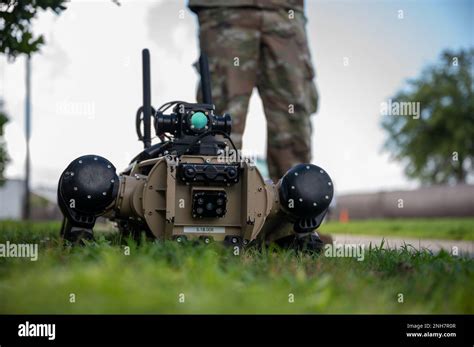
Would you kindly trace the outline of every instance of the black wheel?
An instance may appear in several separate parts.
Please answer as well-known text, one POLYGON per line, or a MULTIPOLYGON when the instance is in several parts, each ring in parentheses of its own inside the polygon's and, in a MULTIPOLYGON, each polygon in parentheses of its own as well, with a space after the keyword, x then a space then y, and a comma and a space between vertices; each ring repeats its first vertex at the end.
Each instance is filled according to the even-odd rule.
POLYGON ((324 247, 324 243, 316 232, 310 232, 312 233, 290 235, 275 241, 277 245, 285 249, 293 249, 299 251, 313 253, 320 253, 324 247))
POLYGON ((74 244, 82 243, 83 240, 91 241, 94 240, 93 233, 91 229, 77 227, 73 227, 68 220, 64 217, 62 224, 60 232, 60 236, 65 240, 70 242, 74 244))

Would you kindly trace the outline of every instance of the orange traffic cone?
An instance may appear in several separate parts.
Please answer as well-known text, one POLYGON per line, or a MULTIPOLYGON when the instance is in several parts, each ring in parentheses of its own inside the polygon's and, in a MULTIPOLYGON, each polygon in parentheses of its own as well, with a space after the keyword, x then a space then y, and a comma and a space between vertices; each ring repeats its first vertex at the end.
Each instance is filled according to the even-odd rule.
POLYGON ((345 209, 342 209, 339 216, 339 220, 341 223, 345 223, 349 222, 349 213, 347 208, 343 208, 345 209))

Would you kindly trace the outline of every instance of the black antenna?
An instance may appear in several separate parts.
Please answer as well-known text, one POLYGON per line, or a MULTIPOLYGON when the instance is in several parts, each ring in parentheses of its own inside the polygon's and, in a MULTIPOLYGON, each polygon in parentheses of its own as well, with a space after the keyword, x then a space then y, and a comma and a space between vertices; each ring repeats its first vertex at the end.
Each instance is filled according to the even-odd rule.
POLYGON ((152 109, 151 102, 151 94, 150 71, 150 54, 148 49, 143 49, 142 52, 143 88, 143 113, 144 135, 142 141, 143 141, 145 150, 151 146, 151 110, 152 109))
POLYGON ((208 62, 208 58, 206 54, 202 52, 199 61, 199 66, 201 78, 201 86, 203 101, 204 104, 212 104, 211 86, 208 62))

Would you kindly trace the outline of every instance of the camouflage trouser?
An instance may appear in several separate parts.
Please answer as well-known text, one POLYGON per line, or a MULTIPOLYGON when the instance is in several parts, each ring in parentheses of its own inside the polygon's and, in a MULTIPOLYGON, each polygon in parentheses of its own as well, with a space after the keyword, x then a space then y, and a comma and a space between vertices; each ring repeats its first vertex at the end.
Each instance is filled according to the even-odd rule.
POLYGON ((306 19, 303 13, 295 12, 293 17, 285 10, 264 10, 253 8, 229 8, 217 7, 200 10, 198 14, 200 26, 200 50, 208 54, 209 59, 213 99, 218 114, 229 112, 233 118, 232 138, 237 146, 241 148, 249 100, 254 87, 258 89, 264 108, 267 121, 267 159, 270 176, 275 182, 292 166, 298 163, 311 161, 311 130, 310 114, 316 112, 318 96, 313 82, 314 72, 307 43, 305 28, 306 19))

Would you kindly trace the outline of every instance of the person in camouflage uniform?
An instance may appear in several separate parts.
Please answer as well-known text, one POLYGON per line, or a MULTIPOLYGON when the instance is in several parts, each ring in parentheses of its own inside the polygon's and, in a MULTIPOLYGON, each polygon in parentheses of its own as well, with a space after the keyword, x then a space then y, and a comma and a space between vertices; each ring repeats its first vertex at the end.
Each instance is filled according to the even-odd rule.
MULTIPOLYGON (((229 112, 233 118, 232 138, 238 148, 241 149, 249 100, 255 86, 262 100, 267 122, 267 160, 270 177, 276 182, 290 167, 303 162, 311 162, 311 128, 310 115, 317 110, 318 95, 313 80, 315 75, 307 42, 305 27, 304 0, 189 0, 189 8, 198 15, 200 30, 199 34, 201 51, 208 54, 213 98, 218 114, 229 112)), ((197 98, 200 100, 200 90, 197 98)))
MULTIPOLYGON (((270 176, 275 183, 294 165, 311 161, 311 138, 312 132, 310 115, 317 111, 318 96, 314 81, 315 73, 313 68, 305 29, 304 0, 189 0, 189 8, 197 14, 200 28, 199 35, 201 52, 208 54, 213 100, 218 114, 230 113, 233 119, 232 138, 238 148, 242 148, 242 137, 245 127, 249 101, 253 90, 256 87, 262 100, 267 122, 267 162, 270 176)), ((262 239, 287 247, 320 251, 324 242, 332 243, 330 236, 320 236, 315 232, 295 234, 293 230, 284 229, 272 235, 261 235, 262 239)), ((202 101, 200 89, 197 100, 202 101)))

